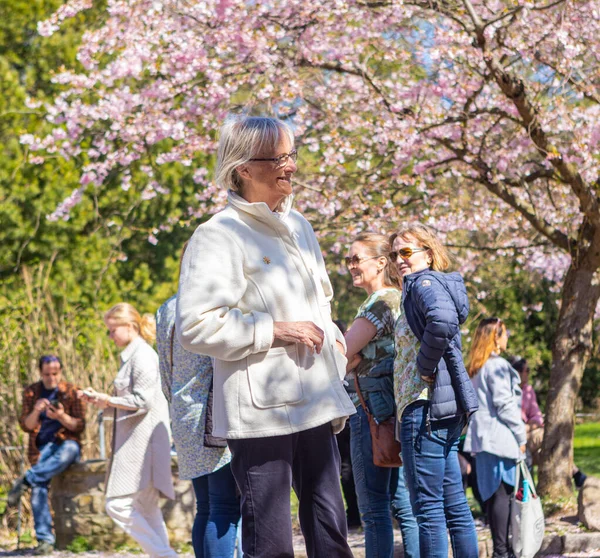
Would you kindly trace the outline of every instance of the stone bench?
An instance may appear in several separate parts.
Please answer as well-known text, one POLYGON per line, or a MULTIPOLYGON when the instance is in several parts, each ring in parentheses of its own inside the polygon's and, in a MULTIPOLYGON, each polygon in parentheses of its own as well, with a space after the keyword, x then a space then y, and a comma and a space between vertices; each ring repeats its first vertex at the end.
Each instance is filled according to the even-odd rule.
MULTIPOLYGON (((108 460, 91 460, 73 465, 62 474, 53 479, 51 485, 51 503, 53 512, 57 547, 62 550, 78 536, 82 536, 96 549, 111 550, 120 545, 135 545, 136 543, 114 524, 105 512, 104 483, 108 460)), ((175 500, 161 499, 161 506, 169 535, 172 544, 191 543, 191 533, 195 512, 195 498, 191 482, 179 480, 176 458, 172 458, 172 471, 176 496, 175 500)))

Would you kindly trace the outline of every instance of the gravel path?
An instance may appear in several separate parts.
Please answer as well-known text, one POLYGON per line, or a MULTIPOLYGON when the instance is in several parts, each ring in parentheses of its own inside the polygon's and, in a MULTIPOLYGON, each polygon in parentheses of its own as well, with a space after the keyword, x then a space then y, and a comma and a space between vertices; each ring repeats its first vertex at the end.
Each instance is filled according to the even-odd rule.
MULTIPOLYGON (((146 558, 147 555, 140 552, 133 552, 95 551, 76 553, 77 554, 67 551, 56 551, 49 555, 52 558, 104 558, 108 557, 127 558, 146 558)), ((364 558, 364 533, 360 530, 351 530, 348 537, 349 544, 354 554, 355 558, 364 558)), ((600 550, 596 552, 546 555, 546 558, 600 558, 600 550)), ((296 558, 306 558, 306 553, 303 539, 300 533, 294 536, 294 546, 296 558)), ((25 556, 33 556, 33 548, 19 550, 0 550, 0 557, 25 556)), ((395 529, 394 533, 395 543, 395 558, 403 558, 404 554, 402 548, 401 535, 399 529, 395 529)), ((485 540, 490 538, 490 534, 487 528, 479 526, 478 531, 480 541, 485 540)), ((193 553, 179 553, 181 558, 194 558, 193 553)))

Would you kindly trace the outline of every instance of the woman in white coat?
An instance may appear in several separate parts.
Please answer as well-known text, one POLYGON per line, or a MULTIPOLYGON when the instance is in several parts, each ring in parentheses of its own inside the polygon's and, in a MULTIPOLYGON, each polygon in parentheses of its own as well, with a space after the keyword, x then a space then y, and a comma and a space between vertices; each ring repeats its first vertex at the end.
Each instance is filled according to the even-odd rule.
POLYGON ((293 556, 290 490, 292 484, 299 498, 299 517, 309 557, 335 556, 341 558, 353 556, 346 540, 347 528, 339 481, 340 459, 334 433, 355 410, 342 384, 346 365, 344 338, 330 318, 332 290, 317 239, 309 223, 292 208, 292 178, 297 169, 292 130, 278 119, 242 116, 229 119, 220 131, 216 181, 229 189, 227 207, 196 229, 183 258, 177 304, 176 329, 182 346, 189 351, 214 357, 213 435, 226 438, 232 454, 231 468, 241 493, 243 555, 284 558, 293 556))
POLYGON ((475 453, 478 489, 485 506, 492 534, 493 544, 493 558, 508 558, 513 557, 508 539, 510 498, 515 486, 517 461, 525 458, 526 431, 521 415, 521 392, 519 375, 500 354, 507 349, 508 335, 505 324, 499 318, 493 317, 481 320, 474 335, 471 347, 468 370, 478 397, 479 409, 471 418, 464 445, 464 451, 475 453))
POLYGON ((166 528, 159 505, 159 496, 174 498, 170 461, 170 438, 168 405, 161 388, 157 352, 148 344, 154 342, 156 326, 152 315, 141 316, 131 304, 119 303, 106 312, 104 319, 110 337, 117 346, 122 349, 120 369, 114 381, 114 395, 110 396, 90 389, 84 390, 83 395, 89 402, 102 409, 110 408, 114 410, 113 444, 106 485, 106 511, 116 524, 141 545, 144 551, 152 557, 173 557, 177 555, 170 547, 166 528))

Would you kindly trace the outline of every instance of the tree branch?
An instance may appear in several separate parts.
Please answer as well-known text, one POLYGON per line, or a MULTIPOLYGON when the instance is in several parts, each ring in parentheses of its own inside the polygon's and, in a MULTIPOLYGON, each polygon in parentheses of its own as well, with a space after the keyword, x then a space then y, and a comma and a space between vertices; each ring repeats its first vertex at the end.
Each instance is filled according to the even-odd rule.
POLYGON ((569 253, 573 250, 575 242, 567 235, 537 215, 534 206, 518 199, 510 190, 507 185, 513 187, 517 185, 508 180, 498 183, 489 178, 492 174, 490 167, 481 158, 471 163, 464 160, 464 151, 453 146, 449 140, 436 138, 439 143, 456 154, 457 158, 467 165, 476 170, 478 174, 476 181, 482 185, 489 191, 501 199, 524 217, 533 227, 536 230, 547 238, 557 246, 569 253))
POLYGON ((502 68, 493 53, 489 50, 485 36, 482 20, 477 14, 470 0, 462 0, 469 15, 475 27, 477 46, 482 52, 485 63, 503 94, 513 102, 522 120, 522 125, 527 131, 533 143, 541 154, 548 158, 565 183, 567 183, 580 201, 582 211, 594 226, 600 227, 600 207, 598 199, 592 188, 585 184, 575 165, 566 163, 558 150, 551 142, 547 134, 540 124, 536 109, 529 100, 523 81, 502 68))

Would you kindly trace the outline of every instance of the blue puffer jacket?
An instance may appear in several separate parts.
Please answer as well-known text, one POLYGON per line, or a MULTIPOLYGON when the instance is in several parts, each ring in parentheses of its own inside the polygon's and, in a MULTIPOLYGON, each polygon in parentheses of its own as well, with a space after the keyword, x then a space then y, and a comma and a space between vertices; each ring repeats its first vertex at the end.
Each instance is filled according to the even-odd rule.
POLYGON ((472 413, 478 409, 477 397, 463 362, 461 344, 460 324, 464 323, 468 315, 469 305, 465 286, 460 273, 441 273, 428 269, 404 276, 404 309, 409 326, 421 343, 420 349, 417 359, 417 368, 422 376, 436 375, 429 413, 431 420, 439 420, 472 413))

